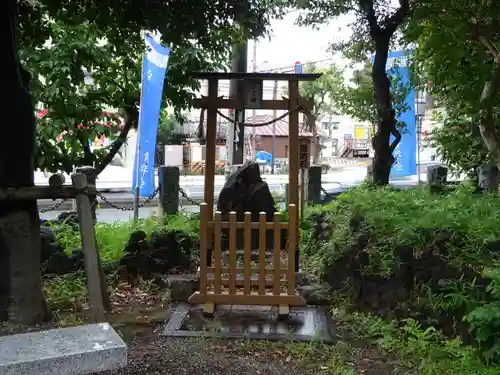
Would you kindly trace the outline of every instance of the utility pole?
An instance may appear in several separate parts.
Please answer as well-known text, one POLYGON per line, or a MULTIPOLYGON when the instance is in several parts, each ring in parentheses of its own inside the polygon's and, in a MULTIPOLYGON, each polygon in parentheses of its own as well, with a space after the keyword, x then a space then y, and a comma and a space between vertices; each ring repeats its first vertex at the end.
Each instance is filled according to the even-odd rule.
MULTIPOLYGON (((272 148, 271 173, 275 175, 275 154, 276 148, 275 150, 276 136, 276 123, 274 120, 272 127, 272 148)), ((274 81, 273 92, 273 100, 277 100, 278 85, 278 81, 276 80, 274 81)), ((273 111, 273 120, 277 119, 277 111, 275 108, 273 111)))
MULTIPOLYGON (((229 124, 228 133, 226 143, 228 150, 228 160, 231 165, 238 164, 243 164, 244 158, 244 127, 240 125, 239 128, 238 134, 234 134, 236 133, 235 125, 229 124), (238 141, 235 143, 236 136, 238 141)), ((232 46, 232 57, 231 72, 247 73, 247 65, 248 43, 246 42, 243 44, 237 44, 232 46)), ((243 85, 237 80, 230 80, 229 93, 230 98, 238 98, 242 96, 243 85)), ((245 113, 244 109, 234 109, 231 118, 240 124, 245 122, 245 113)), ((236 20, 241 25, 240 20, 245 17, 248 7, 248 0, 241 0, 241 7, 239 15, 236 20)))
MULTIPOLYGON (((252 155, 252 160, 255 161, 256 159, 256 128, 252 126, 252 143, 251 141, 252 149, 251 151, 252 155)), ((257 72, 257 41, 256 38, 253 42, 253 59, 252 68, 253 72, 257 72)), ((254 119, 255 119, 256 113, 256 109, 253 109, 252 114, 254 119)))

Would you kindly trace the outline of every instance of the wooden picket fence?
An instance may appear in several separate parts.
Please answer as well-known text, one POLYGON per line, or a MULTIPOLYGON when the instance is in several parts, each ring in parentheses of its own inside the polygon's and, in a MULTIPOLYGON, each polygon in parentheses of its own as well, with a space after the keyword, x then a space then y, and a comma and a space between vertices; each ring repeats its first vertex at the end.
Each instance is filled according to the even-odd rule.
POLYGON ((232 211, 229 215, 229 221, 222 221, 221 212, 217 211, 214 218, 210 220, 207 203, 202 203, 200 209, 200 289, 189 297, 189 303, 196 304, 204 304, 204 312, 213 313, 216 305, 279 305, 281 314, 286 314, 290 306, 302 306, 306 304, 304 299, 295 292, 295 253, 298 237, 296 222, 297 218, 297 208, 294 204, 289 205, 288 214, 288 222, 281 222, 279 213, 275 213, 273 222, 267 222, 265 213, 261 212, 259 216, 259 222, 252 222, 250 212, 245 213, 244 222, 237 222, 236 213, 232 211), (274 247, 273 252, 272 267, 267 267, 266 238, 268 229, 273 231, 274 247), (223 228, 229 231, 229 264, 224 266, 222 260, 222 246, 223 228), (237 243, 236 239, 238 230, 243 231, 243 267, 237 267, 237 243), (252 230, 258 230, 258 266, 253 266, 251 261, 252 251, 252 230), (288 229, 288 249, 281 249, 281 229, 288 229), (209 246, 213 251, 213 266, 207 266, 207 257, 209 246), (284 268, 282 263, 285 253, 287 257, 286 264, 284 268))

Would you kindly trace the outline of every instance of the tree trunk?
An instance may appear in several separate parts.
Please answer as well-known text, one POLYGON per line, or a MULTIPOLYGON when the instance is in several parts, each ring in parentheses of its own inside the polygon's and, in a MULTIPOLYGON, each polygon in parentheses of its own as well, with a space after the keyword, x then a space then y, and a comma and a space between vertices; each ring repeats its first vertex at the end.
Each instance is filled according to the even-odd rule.
POLYGON ((386 37, 379 37, 376 43, 376 53, 372 70, 372 79, 374 91, 374 98, 377 105, 378 118, 379 120, 376 132, 373 138, 374 159, 373 160, 373 183, 380 185, 387 185, 389 182, 390 173, 394 160, 392 153, 400 140, 400 135, 395 126, 395 115, 392 106, 390 94, 390 81, 386 72, 386 65, 388 56, 389 42, 390 38, 386 37), (395 135, 395 141, 390 145, 390 133, 395 135))
POLYGON ((481 118, 479 124, 479 129, 483 140, 489 152, 492 156, 495 164, 500 170, 500 147, 499 140, 496 128, 496 122, 493 113, 493 109, 500 85, 500 56, 495 57, 495 66, 488 81, 484 85, 480 100, 481 118))
MULTIPOLYGON (((40 265, 40 224, 36 201, 12 202, 0 201, 0 318, 8 319, 14 322, 29 324, 36 323, 48 316, 42 289, 40 265)), ((17 4, 16 0, 5 0, 3 4, 2 21, 3 28, 4 74, 3 87, 5 100, 4 107, 6 111, 1 126, 3 135, 0 139, 0 188, 13 187, 34 186, 34 180, 36 124, 33 107, 28 89, 30 76, 22 67, 19 60, 16 41, 15 42, 17 4)))

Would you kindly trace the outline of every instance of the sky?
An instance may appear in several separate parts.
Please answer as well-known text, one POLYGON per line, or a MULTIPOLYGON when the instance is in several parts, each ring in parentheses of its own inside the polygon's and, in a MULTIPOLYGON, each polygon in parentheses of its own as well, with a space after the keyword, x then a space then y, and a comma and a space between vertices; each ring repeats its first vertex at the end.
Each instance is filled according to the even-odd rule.
MULTIPOLYGON (((319 61, 319 65, 323 64, 327 65, 332 61, 340 62, 340 58, 332 54, 328 49, 329 45, 334 41, 348 38, 350 34, 350 30, 348 25, 352 18, 348 16, 344 16, 337 19, 329 24, 323 25, 318 31, 310 27, 300 27, 294 24, 299 14, 298 12, 292 12, 285 16, 283 20, 274 20, 271 24, 271 36, 259 40, 257 44, 257 71, 263 71, 271 69, 277 69, 288 67, 292 69, 296 61, 303 63, 319 61)), ((254 43, 253 41, 249 43, 248 59, 249 61, 248 71, 252 71, 253 65, 253 51, 254 43)))

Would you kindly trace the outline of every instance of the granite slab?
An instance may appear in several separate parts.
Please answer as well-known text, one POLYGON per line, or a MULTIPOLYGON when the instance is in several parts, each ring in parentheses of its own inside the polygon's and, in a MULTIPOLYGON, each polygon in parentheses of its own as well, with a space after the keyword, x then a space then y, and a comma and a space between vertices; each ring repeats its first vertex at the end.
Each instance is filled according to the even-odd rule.
POLYGON ((127 367, 127 345, 108 323, 87 325, 5 336, 0 337, 0 375, 83 375, 127 367))
POLYGON ((242 339, 280 341, 296 341, 332 343, 336 342, 336 335, 328 324, 328 312, 325 308, 309 306, 291 309, 288 319, 280 320, 275 307, 265 306, 228 306, 218 305, 213 318, 205 318, 202 313, 202 306, 190 305, 183 302, 172 306, 172 312, 162 333, 163 336, 182 337, 215 337, 227 339, 242 339))

